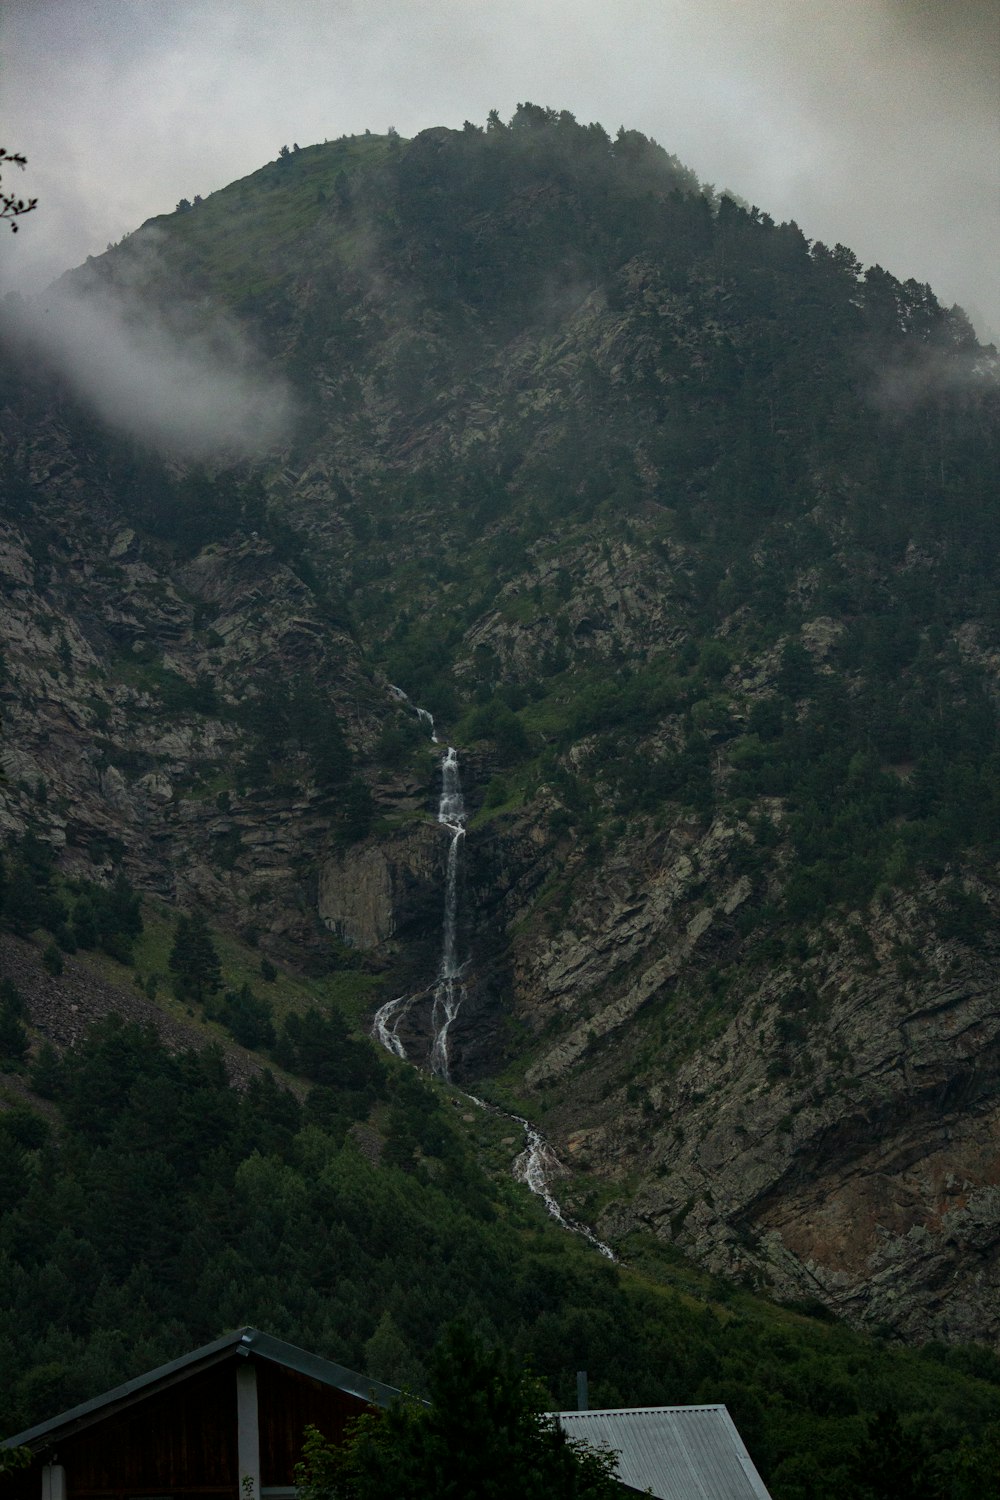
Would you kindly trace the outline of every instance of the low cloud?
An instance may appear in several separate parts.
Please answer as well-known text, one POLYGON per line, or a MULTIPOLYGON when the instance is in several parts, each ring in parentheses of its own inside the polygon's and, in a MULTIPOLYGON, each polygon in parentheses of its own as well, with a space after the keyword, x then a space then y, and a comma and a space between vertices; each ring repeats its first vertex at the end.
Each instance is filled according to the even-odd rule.
POLYGON ((32 290, 184 197, 206 195, 271 160, 283 142, 308 143, 394 124, 405 138, 428 126, 483 122, 492 107, 507 119, 522 100, 563 108, 614 131, 620 123, 653 136, 704 179, 733 189, 778 219, 794 218, 808 237, 849 245, 863 261, 933 285, 942 303, 961 302, 984 337, 1000 339, 1000 281, 995 273, 1000 145, 999 0, 617 0, 508 0, 504 6, 445 0, 151 0, 3 0, 6 142, 30 158, 24 185, 41 207, 0 253, 0 285, 32 290))
POLYGON ((66 278, 30 301, 7 301, 3 322, 30 354, 52 366, 100 419, 163 452, 187 458, 250 458, 276 448, 290 434, 295 409, 286 383, 268 372, 237 326, 219 310, 181 303, 167 311, 152 307, 136 288, 92 283, 83 287, 66 278))
POLYGON ((894 412, 908 412, 925 407, 931 400, 964 392, 974 394, 996 389, 1000 383, 1000 359, 992 347, 955 349, 925 347, 911 356, 907 362, 887 366, 879 371, 874 390, 875 403, 883 410, 894 412))

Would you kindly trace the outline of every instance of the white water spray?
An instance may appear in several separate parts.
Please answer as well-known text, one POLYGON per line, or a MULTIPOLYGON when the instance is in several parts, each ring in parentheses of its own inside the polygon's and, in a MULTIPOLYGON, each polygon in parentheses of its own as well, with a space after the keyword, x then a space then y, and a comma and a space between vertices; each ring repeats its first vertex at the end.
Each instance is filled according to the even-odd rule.
POLYGON ((542 1198, 550 1215, 565 1229, 583 1236, 604 1256, 613 1261, 618 1261, 612 1249, 587 1226, 566 1216, 548 1187, 550 1174, 563 1172, 562 1166, 552 1149, 538 1130, 523 1117, 512 1115, 525 1129, 526 1147, 514 1164, 515 1179, 526 1184, 531 1191, 542 1198))
POLYGON ((464 1097, 486 1112, 517 1123, 525 1131, 526 1147, 515 1160, 512 1171, 515 1179, 528 1187, 531 1192, 542 1199, 551 1217, 564 1229, 584 1238, 605 1257, 618 1264, 618 1259, 613 1250, 586 1225, 567 1216, 549 1189, 550 1176, 564 1174, 565 1170, 552 1148, 539 1131, 524 1117, 465 1092, 464 1097))
MULTIPOLYGON (((431 996, 432 1039, 429 1064, 434 1075, 450 1083, 448 1037, 466 995, 462 978, 464 967, 458 960, 458 908, 460 857, 464 842, 466 814, 456 750, 449 745, 442 760, 442 785, 437 814, 437 823, 448 830, 450 838, 447 858, 441 956, 437 976, 431 989, 397 997, 381 1006, 373 1018, 372 1033, 386 1050, 402 1060, 410 1060, 399 1031, 414 1004, 431 996)), ((566 1216, 548 1186, 550 1177, 564 1169, 542 1134, 526 1119, 463 1091, 465 1098, 484 1111, 517 1122, 525 1131, 526 1147, 514 1163, 514 1177, 542 1199, 551 1217, 563 1228, 587 1239, 601 1254, 613 1261, 617 1259, 610 1247, 599 1239, 589 1227, 566 1216)), ((390 688, 399 701, 407 703, 430 729, 432 742, 437 743, 433 717, 412 703, 400 688, 390 688)))
POLYGON ((435 744, 439 743, 436 733, 433 715, 426 709, 412 703, 405 691, 397 686, 389 684, 389 690, 396 699, 410 708, 414 712, 418 719, 429 731, 431 741, 435 744))
MULTIPOLYGON (((448 1035, 465 997, 462 973, 464 966, 458 962, 457 952, 458 910, 458 881, 461 850, 465 835, 465 812, 457 752, 449 746, 442 760, 442 786, 436 819, 449 833, 442 932, 442 950, 436 979, 431 990, 397 997, 380 1006, 373 1019, 373 1033, 384 1048, 402 1060, 409 1060, 399 1029, 415 1003, 430 993, 432 1037, 430 1065, 436 1076, 449 1081, 448 1035)), ((433 721, 427 711, 417 710, 429 720, 433 732, 433 721)), ((400 689, 392 689, 398 697, 406 698, 400 689)))
POLYGON ((431 1053, 431 1068, 435 1074, 445 1080, 449 1079, 448 1033, 466 995, 461 977, 463 966, 457 962, 458 877, 460 856, 465 836, 465 807, 461 789, 457 752, 449 746, 442 765, 442 790, 438 812, 438 822, 449 830, 450 840, 447 858, 442 953, 432 1007, 433 1043, 431 1053))
POLYGON ((381 1045, 388 1051, 404 1061, 408 1060, 406 1051, 398 1034, 399 1028, 411 1006, 419 997, 419 993, 394 998, 379 1008, 373 1019, 372 1032, 381 1045))

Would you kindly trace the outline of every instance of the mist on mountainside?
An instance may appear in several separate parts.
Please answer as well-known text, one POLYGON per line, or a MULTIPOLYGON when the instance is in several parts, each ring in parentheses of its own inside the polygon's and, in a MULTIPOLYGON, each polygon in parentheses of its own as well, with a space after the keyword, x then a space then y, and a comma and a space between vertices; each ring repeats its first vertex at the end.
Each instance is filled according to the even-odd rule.
POLYGON ((76 262, 184 195, 206 193, 254 169, 285 140, 316 141, 392 121, 406 137, 439 120, 456 126, 495 104, 506 119, 519 98, 551 98, 614 129, 621 120, 670 144, 702 177, 731 187, 825 240, 840 239, 902 277, 932 282, 941 300, 963 304, 983 338, 1000 337, 998 285, 986 247, 997 241, 998 19, 995 0, 866 0, 866 4, 831 5, 815 0, 645 0, 557 0, 545 8, 518 0, 489 15, 462 0, 374 0, 362 9, 302 0, 257 0, 251 8, 228 0, 177 0, 168 7, 132 7, 127 28, 108 0, 63 0, 57 5, 11 0, 4 7, 8 52, 6 111, 45 199, 45 215, 3 269, 16 285, 76 262))
POLYGON ((146 240, 139 263, 130 263, 130 278, 122 285, 95 277, 67 276, 30 300, 10 295, 0 307, 0 330, 17 344, 26 358, 46 364, 97 418, 158 450, 187 459, 223 458, 230 461, 258 456, 288 438, 294 427, 294 404, 285 381, 266 370, 244 334, 222 308, 205 301, 171 302, 162 293, 153 300, 139 288, 156 286, 161 276, 154 247, 146 240))

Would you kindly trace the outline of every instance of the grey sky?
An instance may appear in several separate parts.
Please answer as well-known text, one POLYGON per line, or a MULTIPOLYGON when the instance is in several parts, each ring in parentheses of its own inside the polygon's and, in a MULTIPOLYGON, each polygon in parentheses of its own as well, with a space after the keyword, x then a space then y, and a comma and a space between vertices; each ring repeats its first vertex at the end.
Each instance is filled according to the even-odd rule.
POLYGON ((0 238, 0 287, 37 285, 195 192, 205 195, 273 159, 281 145, 394 126, 407 136, 429 125, 480 122, 494 106, 506 119, 523 99, 570 110, 580 119, 645 131, 716 187, 730 187, 779 218, 795 218, 808 236, 850 245, 863 260, 930 283, 944 302, 960 301, 985 336, 1000 337, 1000 0, 39 0, 37 0, 4 0, 0 143, 27 153, 31 165, 13 184, 42 203, 17 235, 0 238))

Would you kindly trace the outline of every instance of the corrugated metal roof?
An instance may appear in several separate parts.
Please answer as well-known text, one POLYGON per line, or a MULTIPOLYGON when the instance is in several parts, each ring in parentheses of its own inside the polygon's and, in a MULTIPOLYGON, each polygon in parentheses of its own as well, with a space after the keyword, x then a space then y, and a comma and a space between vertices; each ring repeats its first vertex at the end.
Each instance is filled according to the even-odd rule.
POLYGON ((261 1358, 306 1375, 377 1406, 387 1407, 400 1395, 399 1391, 253 1328, 246 1327, 235 1331, 142 1375, 0 1443, 0 1447, 28 1446, 44 1447, 160 1389, 232 1356, 261 1358))
POLYGON ((581 1439, 596 1448, 606 1448, 618 1453, 618 1479, 640 1493, 650 1492, 658 1500, 771 1500, 769 1495, 724 1404, 692 1406, 613 1409, 553 1413, 569 1437, 581 1439))

